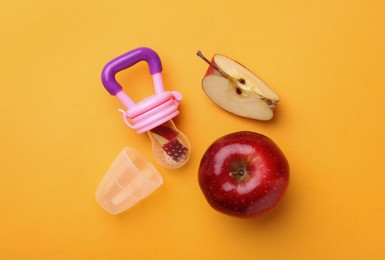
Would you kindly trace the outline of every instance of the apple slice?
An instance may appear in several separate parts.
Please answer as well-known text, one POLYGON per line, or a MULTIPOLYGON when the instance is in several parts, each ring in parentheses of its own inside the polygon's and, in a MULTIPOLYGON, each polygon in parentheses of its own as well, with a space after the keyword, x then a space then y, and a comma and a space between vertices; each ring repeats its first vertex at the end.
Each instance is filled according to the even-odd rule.
POLYGON ((211 62, 199 51, 197 55, 207 62, 210 65, 202 81, 202 86, 205 93, 212 101, 225 110, 234 114, 244 117, 261 120, 269 120, 273 118, 274 114, 274 110, 279 100, 278 95, 259 78, 245 67, 239 63, 226 56, 218 54, 214 55, 211 62))
POLYGON ((169 141, 177 137, 178 133, 177 131, 176 131, 170 127, 163 125, 161 125, 155 128, 150 130, 152 132, 168 140, 169 141))

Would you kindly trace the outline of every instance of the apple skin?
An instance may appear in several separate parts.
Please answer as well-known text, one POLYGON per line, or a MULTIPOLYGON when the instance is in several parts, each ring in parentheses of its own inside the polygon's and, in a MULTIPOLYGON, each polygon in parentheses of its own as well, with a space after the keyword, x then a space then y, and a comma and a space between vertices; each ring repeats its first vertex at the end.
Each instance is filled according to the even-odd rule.
MULTIPOLYGON (((218 75, 222 75, 212 66, 208 66, 208 68, 202 80, 203 83, 203 80, 206 76, 214 74, 218 75)), ((210 62, 215 65, 216 65, 215 61, 214 59, 215 55, 219 55, 217 54, 213 55, 213 56, 210 62)))
POLYGON ((280 148, 269 138, 261 134, 247 131, 242 131, 229 134, 222 137, 213 142, 202 157, 200 164, 198 177, 200 187, 208 203, 215 209, 222 213, 237 217, 247 218, 262 215, 271 211, 281 200, 287 189, 289 181, 289 165, 287 160, 280 148))

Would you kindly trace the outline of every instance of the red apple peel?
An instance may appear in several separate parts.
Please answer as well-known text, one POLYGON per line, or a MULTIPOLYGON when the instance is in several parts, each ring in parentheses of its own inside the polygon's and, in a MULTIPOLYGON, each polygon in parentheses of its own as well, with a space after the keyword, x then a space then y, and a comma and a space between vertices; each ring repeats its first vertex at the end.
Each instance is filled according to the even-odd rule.
POLYGON ((218 139, 209 147, 203 156, 199 168, 199 173, 198 177, 200 187, 207 201, 213 208, 222 213, 233 216, 246 218, 253 217, 265 214, 275 208, 285 194, 289 181, 289 165, 287 160, 280 148, 270 139, 262 134, 246 131, 242 131, 229 134, 218 139))

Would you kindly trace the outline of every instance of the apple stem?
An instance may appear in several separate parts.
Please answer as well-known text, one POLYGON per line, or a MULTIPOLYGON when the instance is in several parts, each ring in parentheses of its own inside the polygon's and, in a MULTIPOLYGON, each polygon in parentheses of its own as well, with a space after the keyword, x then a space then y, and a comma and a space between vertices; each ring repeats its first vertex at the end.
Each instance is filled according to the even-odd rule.
POLYGON ((225 73, 217 66, 211 62, 204 56, 200 50, 198 50, 197 55, 198 56, 201 58, 212 67, 217 71, 225 77, 228 78, 232 79, 231 78, 231 77, 225 73))
POLYGON ((212 67, 218 71, 219 72, 220 72, 219 68, 214 64, 207 59, 202 53, 200 50, 198 50, 197 55, 198 56, 201 58, 212 67))
POLYGON ((245 175, 246 177, 247 171, 243 169, 239 169, 237 170, 229 173, 230 176, 237 179, 242 179, 245 175))

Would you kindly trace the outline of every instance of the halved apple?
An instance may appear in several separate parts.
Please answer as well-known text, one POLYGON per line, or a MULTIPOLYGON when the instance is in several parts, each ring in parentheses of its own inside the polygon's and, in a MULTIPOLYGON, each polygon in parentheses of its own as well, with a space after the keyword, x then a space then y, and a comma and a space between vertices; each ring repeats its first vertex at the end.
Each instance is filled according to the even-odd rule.
POLYGON ((214 55, 211 62, 199 51, 197 55, 207 62, 210 65, 202 81, 202 86, 205 93, 212 101, 225 110, 234 114, 244 117, 261 120, 269 120, 273 118, 275 108, 279 100, 278 95, 259 78, 244 66, 226 56, 218 54, 214 55))

